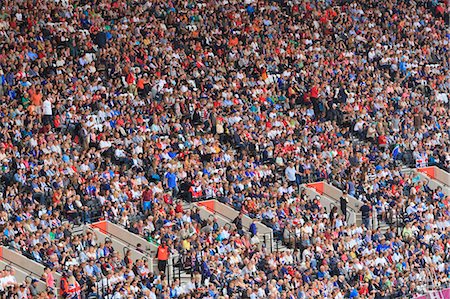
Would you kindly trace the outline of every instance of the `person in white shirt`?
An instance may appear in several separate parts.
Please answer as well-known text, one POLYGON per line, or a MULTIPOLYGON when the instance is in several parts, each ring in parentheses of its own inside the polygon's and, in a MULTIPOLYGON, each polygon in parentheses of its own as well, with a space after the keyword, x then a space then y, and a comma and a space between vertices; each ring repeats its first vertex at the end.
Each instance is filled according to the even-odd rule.
POLYGON ((288 180, 290 185, 292 185, 296 184, 296 176, 297 172, 294 166, 294 163, 292 162, 290 162, 288 166, 285 170, 285 175, 287 179, 288 180))
POLYGON ((102 152, 105 151, 111 147, 112 145, 110 141, 106 140, 106 138, 107 137, 103 136, 101 141, 99 143, 99 147, 102 152))
POLYGON ((116 158, 126 158, 126 154, 122 147, 123 146, 119 146, 119 147, 115 149, 115 154, 116 158))
POLYGON ((191 214, 189 210, 182 216, 182 221, 185 223, 191 223, 192 221, 190 214, 191 214))
POLYGON ((13 286, 17 284, 17 281, 14 275, 14 270, 10 270, 9 274, 6 270, 2 272, 2 275, 5 275, 1 278, 0 282, 1 286, 0 287, 4 290, 10 286, 13 286))
POLYGON ((385 257, 381 256, 378 256, 375 260, 375 265, 380 265, 384 266, 387 265, 387 261, 386 261, 385 257))
POLYGON ((195 282, 195 278, 193 276, 190 281, 184 284, 184 291, 185 293, 189 293, 195 290, 196 288, 195 282))
POLYGON ((42 107, 43 115, 42 120, 44 125, 46 125, 51 124, 52 120, 52 102, 50 98, 46 98, 43 102, 42 107))

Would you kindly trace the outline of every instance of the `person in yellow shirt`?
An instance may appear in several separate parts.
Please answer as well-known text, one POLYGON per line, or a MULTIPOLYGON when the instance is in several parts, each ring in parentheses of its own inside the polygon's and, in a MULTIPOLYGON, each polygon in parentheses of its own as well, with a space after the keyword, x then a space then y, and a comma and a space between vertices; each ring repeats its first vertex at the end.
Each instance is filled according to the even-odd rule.
POLYGON ((190 251, 191 247, 190 241, 188 239, 184 239, 182 242, 182 246, 184 250, 189 251, 190 251))

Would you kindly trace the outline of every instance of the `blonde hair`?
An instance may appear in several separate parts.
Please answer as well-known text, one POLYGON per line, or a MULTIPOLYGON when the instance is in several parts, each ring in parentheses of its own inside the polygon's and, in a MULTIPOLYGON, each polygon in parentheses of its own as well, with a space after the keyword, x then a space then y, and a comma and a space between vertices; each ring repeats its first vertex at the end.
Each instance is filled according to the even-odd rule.
POLYGON ((75 284, 76 283, 76 279, 75 279, 74 275, 71 275, 68 279, 68 284, 75 284))

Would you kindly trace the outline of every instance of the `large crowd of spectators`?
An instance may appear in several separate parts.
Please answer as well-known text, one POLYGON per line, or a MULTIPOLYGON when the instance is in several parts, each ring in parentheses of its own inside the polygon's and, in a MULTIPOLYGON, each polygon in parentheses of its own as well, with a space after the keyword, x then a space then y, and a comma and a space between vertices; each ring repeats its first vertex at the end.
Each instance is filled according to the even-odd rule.
POLYGON ((413 175, 400 172, 403 166, 435 165, 448 171, 450 166, 449 61, 448 0, 338 1, 230 0, 215 1, 33 0, 0 0, 0 152, 1 174, 0 219, 2 244, 45 266, 46 291, 38 294, 32 282, 16 283, 10 274, 0 272, 0 294, 10 298, 53 298, 57 293, 65 298, 363 298, 403 298, 448 285, 450 275, 449 196, 439 189, 433 190, 413 175), (177 265, 192 275, 191 282, 167 281, 165 271, 153 271, 146 260, 134 260, 88 232, 76 236, 70 227, 100 219, 112 220, 156 244, 167 243, 172 255, 182 256, 177 265), (318 198, 308 198, 299 185, 324 179, 362 201, 365 215, 374 209, 382 222, 395 223, 385 232, 366 221, 362 227, 348 223, 339 210, 325 211, 318 198), (219 226, 215 219, 201 219, 197 210, 184 209, 182 202, 216 198, 242 212, 230 226, 219 226), (273 228, 275 238, 292 249, 276 253, 258 238, 255 227, 243 228, 241 216, 245 214, 273 228), (55 285, 54 273, 63 274, 62 285, 55 285))

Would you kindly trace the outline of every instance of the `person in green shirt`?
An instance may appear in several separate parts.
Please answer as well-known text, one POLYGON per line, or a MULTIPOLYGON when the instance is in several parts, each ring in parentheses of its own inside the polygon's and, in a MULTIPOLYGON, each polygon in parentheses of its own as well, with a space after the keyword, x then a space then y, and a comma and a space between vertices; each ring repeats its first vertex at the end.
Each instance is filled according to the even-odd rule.
POLYGON ((27 108, 30 104, 30 97, 28 93, 29 92, 25 92, 21 99, 22 106, 25 108, 27 108))
POLYGON ((404 239, 408 239, 412 238, 413 234, 413 231, 411 227, 411 224, 407 223, 402 232, 402 235, 404 239))

